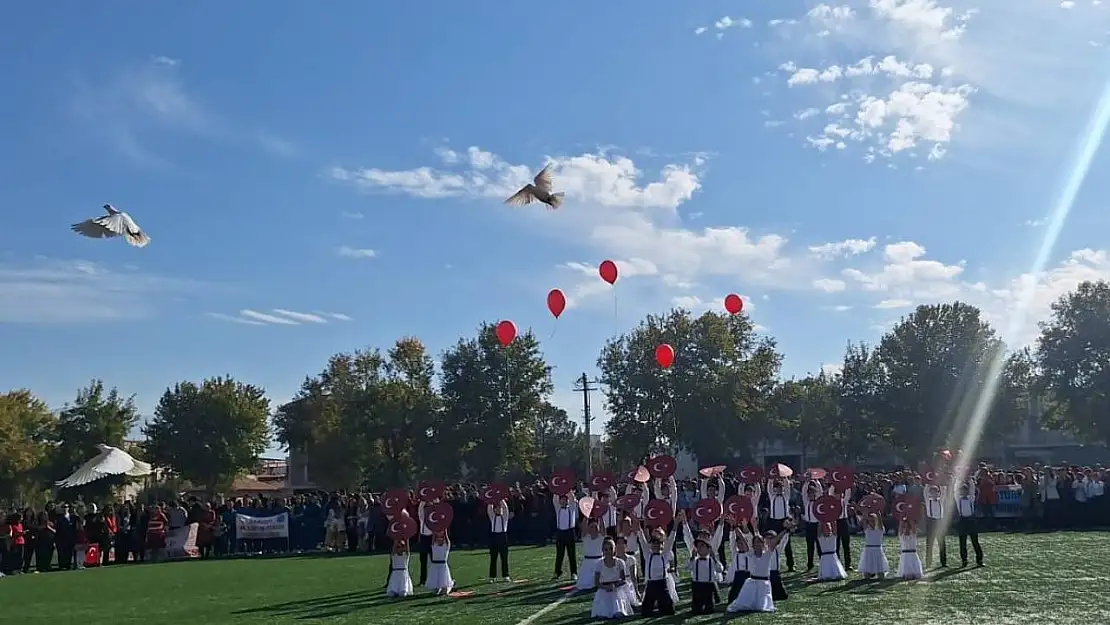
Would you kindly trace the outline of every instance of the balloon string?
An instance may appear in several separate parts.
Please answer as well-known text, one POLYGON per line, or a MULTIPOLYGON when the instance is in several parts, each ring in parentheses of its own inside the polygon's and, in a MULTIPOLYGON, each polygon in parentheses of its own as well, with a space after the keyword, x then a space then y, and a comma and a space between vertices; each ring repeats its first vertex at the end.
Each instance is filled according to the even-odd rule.
POLYGON ((551 332, 547 340, 549 342, 551 341, 555 334, 558 328, 557 322, 557 318, 553 323, 553 327, 551 332))
POLYGON ((618 305, 617 294, 614 285, 613 294, 614 320, 614 325, 615 333, 619 335, 619 324, 618 305))

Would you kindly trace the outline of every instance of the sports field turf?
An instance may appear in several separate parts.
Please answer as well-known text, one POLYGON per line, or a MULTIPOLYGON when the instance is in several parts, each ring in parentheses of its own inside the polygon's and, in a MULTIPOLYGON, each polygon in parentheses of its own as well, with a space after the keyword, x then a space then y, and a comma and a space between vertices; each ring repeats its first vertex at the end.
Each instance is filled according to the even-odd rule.
MULTIPOLYGON (((433 597, 423 591, 408 600, 387 600, 383 595, 386 564, 383 556, 300 557, 169 563, 15 577, 0 579, 0 618, 6 623, 80 623, 84 625, 116 625, 127 622, 188 623, 265 623, 288 624, 314 621, 371 625, 487 625, 515 625, 541 612, 528 625, 587 623, 590 595, 568 598, 550 579, 554 549, 524 548, 511 552, 512 572, 522 582, 490 585, 485 581, 486 553, 460 551, 451 555, 452 570, 462 589, 475 594, 464 598, 433 597)), ((929 582, 807 584, 805 573, 786 577, 791 599, 780 603, 776 615, 736 616, 737 622, 875 625, 961 623, 1063 625, 1110 625, 1110 533, 990 534, 983 536, 987 567, 960 569, 955 538, 950 538, 949 569, 929 571, 929 582)), ((681 585, 682 615, 654 620, 663 623, 727 621, 729 617, 721 614, 695 618, 687 617, 689 591, 681 585)), ((886 549, 894 567, 897 549, 891 541, 886 549)))

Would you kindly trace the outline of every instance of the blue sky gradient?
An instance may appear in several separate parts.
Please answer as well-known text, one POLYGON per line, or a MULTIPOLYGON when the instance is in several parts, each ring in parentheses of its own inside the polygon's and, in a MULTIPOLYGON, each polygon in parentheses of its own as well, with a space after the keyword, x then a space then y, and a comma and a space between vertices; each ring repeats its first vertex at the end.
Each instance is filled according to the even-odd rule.
MULTIPOLYGON (((59 407, 93 376, 136 394, 145 414, 172 382, 225 373, 266 387, 275 402, 284 402, 332 353, 418 335, 436 354, 485 320, 508 318, 537 332, 556 371, 557 403, 579 415, 571 381, 593 367, 604 339, 674 305, 721 309, 725 294, 742 293, 753 319, 780 342, 790 376, 838 363, 848 340, 874 340, 916 303, 961 299, 980 306, 1003 328, 1020 287, 1035 288, 1032 316, 1043 319, 1052 301, 1082 280, 1109 277, 1106 155, 1100 151, 1045 272, 1026 276, 1049 212, 1110 73, 1110 2, 998 2, 879 0, 845 2, 566 2, 553 5, 331 2, 187 3, 69 2, 13 7, 0 52, 0 128, 9 156, 0 172, 9 217, 0 238, 0 373, 5 388, 28 387, 59 407), (154 240, 146 249, 75 236, 67 226, 96 215, 107 201, 130 213, 154 240), (568 203, 559 211, 505 207, 500 201, 550 160, 568 203), (562 287, 571 306, 557 324, 546 311, 545 295, 562 287), (612 289, 598 280, 595 266, 607 257, 622 265, 622 278, 612 289)), ((1034 333, 1006 339, 1024 345, 1034 333)))

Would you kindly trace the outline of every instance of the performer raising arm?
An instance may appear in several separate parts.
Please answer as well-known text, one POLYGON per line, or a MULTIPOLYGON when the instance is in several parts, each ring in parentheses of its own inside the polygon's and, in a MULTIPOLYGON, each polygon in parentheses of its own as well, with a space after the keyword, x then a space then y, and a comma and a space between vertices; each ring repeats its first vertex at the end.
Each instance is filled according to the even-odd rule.
MULTIPOLYGON (((642 616, 649 617, 660 615, 674 615, 678 597, 675 580, 671 572, 674 568, 673 549, 674 533, 666 539, 662 529, 654 530, 648 544, 650 552, 646 555, 644 572, 646 580, 642 604, 642 616)), ((645 538, 641 527, 639 531, 642 540, 645 538)))
POLYGON ((779 542, 785 538, 793 527, 793 521, 787 521, 782 530, 776 533, 769 533, 765 538, 758 535, 753 536, 748 558, 749 576, 743 585, 738 596, 727 608, 727 612, 774 612, 775 608, 770 580, 770 571, 772 559, 777 557, 777 549, 779 542))
POLYGON ((445 595, 450 593, 454 586, 454 581, 449 567, 448 560, 450 553, 451 545, 446 529, 433 534, 430 546, 431 565, 425 588, 435 591, 435 595, 445 595))
POLYGON ((507 503, 502 499, 496 503, 487 505, 487 514, 490 524, 489 551, 489 583, 496 581, 497 565, 498 559, 500 559, 500 569, 502 581, 511 582, 509 570, 507 532, 510 516, 507 503))
POLYGON ((694 538, 694 554, 687 565, 692 577, 691 588, 691 614, 696 615, 713 613, 715 609, 715 596, 716 592, 715 581, 722 573, 721 566, 714 557, 712 545, 704 538, 694 538))
POLYGON ((945 508, 945 501, 947 497, 947 485, 928 484, 924 490, 924 498, 926 522, 926 566, 931 568, 934 541, 939 543, 939 557, 940 567, 947 567, 946 541, 947 533, 944 522, 945 508))
POLYGON ((898 576, 905 580, 918 580, 924 577, 922 565, 917 550, 917 535, 916 522, 906 519, 899 522, 900 555, 899 559, 898 576))
POLYGON ((749 575, 748 566, 748 560, 750 540, 750 535, 744 533, 741 524, 731 517, 726 517, 726 521, 734 527, 729 534, 729 550, 732 554, 729 576, 725 579, 730 585, 728 596, 729 605, 735 600, 749 575))
POLYGON ((553 580, 562 577, 564 557, 569 558, 569 567, 572 579, 578 580, 575 528, 578 524, 578 500, 572 493, 564 495, 553 495, 556 527, 556 558, 554 575, 553 580))
MULTIPOLYGON (((790 517, 790 503, 791 481, 787 478, 768 478, 769 510, 768 529, 776 533, 781 531, 790 517)), ((790 572, 794 572, 794 557, 788 532, 785 539, 783 552, 786 557, 786 565, 790 572)))
POLYGON ((580 574, 575 588, 577 592, 595 589, 597 567, 603 555, 603 542, 605 537, 601 532, 599 519, 585 518, 581 521, 583 525, 582 538, 584 556, 579 570, 580 574))
POLYGON ((817 549, 819 530, 819 523, 814 513, 814 502, 820 495, 820 486, 818 482, 808 478, 804 483, 801 494, 802 504, 802 519, 804 527, 807 555, 807 572, 812 570, 814 566, 814 554, 817 549))
MULTIPOLYGON (((840 518, 836 521, 837 550, 843 561, 844 566, 848 571, 852 570, 852 563, 850 546, 851 540, 851 529, 848 522, 852 492, 852 488, 846 488, 838 494, 841 498, 841 511, 840 518)), ((828 493, 834 495, 838 495, 836 487, 830 485, 828 489, 828 493)))
POLYGON ((818 581, 839 581, 847 578, 847 574, 837 555, 837 537, 832 523, 822 523, 819 531, 818 542, 819 553, 818 576, 818 581))
POLYGON ((407 539, 395 539, 390 559, 390 571, 387 579, 386 592, 387 596, 393 598, 407 597, 413 595, 413 585, 409 570, 409 559, 410 555, 407 539))

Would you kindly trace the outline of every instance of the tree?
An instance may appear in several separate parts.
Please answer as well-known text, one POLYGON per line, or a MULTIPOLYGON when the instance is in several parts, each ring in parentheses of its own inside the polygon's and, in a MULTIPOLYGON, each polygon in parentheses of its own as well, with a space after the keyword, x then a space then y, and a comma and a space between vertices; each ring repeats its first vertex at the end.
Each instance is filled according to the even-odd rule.
POLYGON ((156 408, 154 417, 144 426, 143 431, 147 438, 146 449, 151 461, 159 466, 171 469, 179 476, 214 493, 218 485, 227 484, 244 471, 254 467, 269 443, 268 419, 269 403, 262 388, 240 382, 230 377, 209 378, 198 384, 188 381, 180 382, 163 394, 156 408))
POLYGON ((497 341, 494 324, 481 325, 475 338, 461 340, 443 354, 441 361, 441 393, 444 404, 443 422, 435 430, 435 436, 442 444, 441 450, 445 457, 459 458, 468 469, 483 477, 517 475, 531 472, 537 419, 552 389, 551 368, 542 357, 537 339, 529 330, 503 348, 497 341))
POLYGON ((770 400, 782 360, 771 339, 755 336, 753 325, 745 314, 729 316, 708 312, 694 319, 688 311, 677 309, 662 317, 648 316, 636 329, 605 344, 598 361, 610 419, 605 427, 609 436, 608 448, 622 464, 630 464, 641 458, 645 451, 672 451, 677 448, 689 449, 702 463, 727 462, 737 454, 747 452, 759 433, 769 432, 770 400), (671 369, 663 370, 655 361, 655 351, 662 342, 671 345, 677 354, 671 369))
MULTIPOLYGON (((100 443, 122 448, 127 437, 139 421, 139 415, 132 396, 125 397, 114 387, 107 391, 101 380, 93 380, 88 386, 78 391, 77 397, 72 404, 67 404, 60 412, 57 426, 58 442, 52 465, 53 479, 63 479, 97 454, 96 445, 100 443)), ((67 491, 66 496, 79 495, 90 498, 102 498, 127 478, 119 477, 99 480, 67 491)))
POLYGON ((834 430, 839 426, 837 422, 837 393, 832 379, 823 372, 816 376, 809 376, 800 380, 791 379, 779 385, 776 389, 772 400, 775 408, 772 412, 775 424, 792 437, 799 444, 802 457, 807 456, 812 450, 826 448, 834 430))
POLYGON ((855 465, 879 443, 891 441, 891 429, 879 412, 881 395, 884 387, 884 372, 876 351, 865 344, 854 344, 848 343, 840 373, 836 376, 834 393, 836 397, 836 427, 827 430, 823 445, 830 456, 850 465, 855 465))
POLYGON ((416 338, 409 337, 400 339, 390 351, 377 390, 368 398, 372 404, 369 409, 377 413, 375 427, 369 434, 381 447, 386 471, 394 485, 404 483, 424 467, 420 459, 421 453, 431 450, 430 440, 440 405, 440 399, 433 386, 435 367, 423 344, 416 338))
POLYGON ((57 418, 44 403, 27 390, 16 390, 0 395, 0 500, 24 501, 41 481, 37 470, 49 459, 56 436, 57 418))
POLYGON ((1042 332, 1038 342, 1035 359, 1040 372, 1040 385, 1048 395, 1049 411, 1047 421, 1049 426, 1070 431, 1090 442, 1110 442, 1110 322, 1110 282, 1085 282, 1053 304, 1051 318, 1041 326, 1042 332))
POLYGON ((586 464, 586 442, 578 430, 577 424, 570 419, 566 411, 545 401, 537 416, 533 446, 536 456, 532 466, 536 473, 546 476, 561 468, 569 467, 578 475, 586 475, 588 471, 586 464))
MULTIPOLYGON (((991 365, 1005 354, 1005 346, 974 306, 957 302, 949 304, 920 306, 883 337, 878 348, 878 357, 883 369, 882 407, 883 420, 889 423, 892 443, 913 458, 926 458, 937 446, 963 446, 974 417, 975 407, 982 394, 991 390, 993 383, 988 379, 991 365)), ((996 400, 990 407, 987 419, 998 413, 999 405, 996 400)), ((996 427, 995 433, 1001 435, 1010 433, 1003 427, 996 427)), ((1002 389, 1009 383, 1002 380, 1002 389)))

